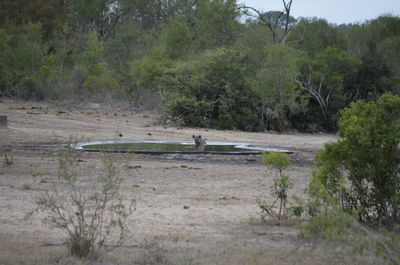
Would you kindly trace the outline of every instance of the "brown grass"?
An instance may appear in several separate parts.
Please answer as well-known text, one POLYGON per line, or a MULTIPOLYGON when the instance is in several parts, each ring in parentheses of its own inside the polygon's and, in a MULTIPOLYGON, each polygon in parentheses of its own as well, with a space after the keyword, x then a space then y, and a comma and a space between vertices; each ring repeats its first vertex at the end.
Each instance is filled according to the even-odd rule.
MULTIPOLYGON (((136 211, 129 224, 131 236, 122 247, 103 255, 96 261, 79 260, 69 257, 67 247, 61 244, 68 238, 62 231, 52 229, 42 224, 40 216, 28 220, 24 220, 25 214, 35 207, 35 201, 42 192, 47 190, 53 185, 61 185, 57 178, 57 153, 37 150, 17 150, 15 146, 38 145, 57 142, 67 142, 71 135, 97 140, 190 140, 193 134, 200 134, 210 141, 223 141, 244 142, 259 145, 306 151, 294 155, 294 166, 287 171, 295 183, 289 194, 302 195, 311 173, 314 152, 322 148, 323 144, 334 139, 331 135, 272 134, 165 127, 154 125, 155 116, 151 113, 133 114, 129 111, 104 109, 96 105, 96 109, 86 109, 78 111, 68 111, 68 115, 57 115, 57 111, 65 111, 60 107, 55 108, 44 103, 4 101, 0 106, 0 112, 9 116, 9 129, 0 130, 0 157, 4 158, 3 151, 7 147, 13 147, 13 164, 6 167, 0 166, 0 264, 42 265, 93 264, 127 265, 136 264, 219 264, 223 265, 294 264, 374 264, 368 255, 359 255, 323 247, 316 249, 298 239, 299 226, 295 224, 279 225, 257 223, 260 211, 255 198, 266 195, 267 200, 272 198, 268 197, 270 181, 264 178, 265 168, 260 164, 261 157, 256 157, 249 161, 244 158, 208 156, 200 160, 195 158, 179 159, 169 156, 154 157, 114 155, 124 161, 122 192, 128 195, 134 194, 137 199, 136 211), (27 113, 31 108, 42 104, 47 113, 33 115, 27 113), (97 113, 101 121, 93 115, 86 115, 87 112, 97 113), (34 183, 32 175, 36 172, 44 172, 37 175, 34 183), (118 112, 117 116, 104 114, 118 112)), ((101 154, 85 153, 80 165, 95 164, 94 171, 99 170, 103 158, 101 154)))

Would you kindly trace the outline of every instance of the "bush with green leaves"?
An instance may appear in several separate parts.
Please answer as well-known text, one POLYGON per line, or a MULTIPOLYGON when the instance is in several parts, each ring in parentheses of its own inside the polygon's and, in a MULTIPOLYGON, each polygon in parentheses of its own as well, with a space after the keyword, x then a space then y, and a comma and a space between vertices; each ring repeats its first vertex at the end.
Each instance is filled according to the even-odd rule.
POLYGON ((328 251, 330 255, 341 257, 348 257, 353 262, 350 264, 400 264, 400 240, 399 231, 389 231, 385 229, 374 229, 358 222, 351 214, 345 212, 339 207, 334 207, 325 213, 320 213, 314 216, 307 222, 303 226, 300 234, 300 238, 304 239, 313 244, 315 249, 328 251))
POLYGON ((297 65, 304 54, 290 47, 276 44, 274 45, 265 45, 258 55, 262 63, 257 67, 255 75, 252 79, 252 88, 258 95, 260 106, 260 118, 262 119, 264 129, 269 130, 275 130, 279 131, 286 130, 299 124, 299 118, 294 115, 302 116, 309 101, 309 96, 296 84, 295 79, 300 73, 297 65))
MULTIPOLYGON (((315 249, 328 251, 330 255, 336 256, 340 258, 346 257, 350 258, 352 264, 366 264, 400 264, 400 239, 398 227, 394 226, 390 230, 380 227, 372 227, 360 222, 355 215, 342 207, 343 202, 336 197, 331 191, 334 184, 333 182, 329 188, 321 182, 321 179, 317 171, 312 177, 307 190, 309 196, 307 202, 301 206, 306 210, 304 213, 309 218, 307 222, 304 222, 300 234, 300 238, 312 243, 315 249)), ((343 183, 338 185, 337 190, 343 189, 343 183)))
POLYGON ((118 80, 116 80, 111 68, 108 65, 103 58, 104 48, 102 43, 98 39, 98 34, 94 31, 90 31, 87 36, 85 43, 85 49, 82 54, 82 59, 84 67, 85 79, 82 85, 83 88, 89 91, 104 93, 109 93, 116 92, 119 88, 119 84, 118 80))
POLYGON ((163 86, 167 93, 166 100, 167 112, 170 119, 180 121, 182 125, 193 126, 202 126, 206 125, 213 128, 222 129, 236 129, 250 131, 256 131, 261 129, 261 123, 258 114, 256 93, 250 89, 250 83, 248 79, 251 72, 251 67, 246 53, 232 49, 221 48, 205 52, 203 55, 191 61, 183 63, 177 63, 174 67, 170 67, 165 73, 162 80, 163 86), (192 120, 185 116, 189 113, 200 116, 192 120))
POLYGON ((118 168, 113 159, 105 159, 103 162, 103 168, 100 175, 93 176, 94 170, 87 168, 87 163, 84 169, 80 164, 81 161, 79 151, 68 148, 63 150, 59 158, 59 170, 58 177, 63 182, 54 185, 50 190, 42 194, 37 201, 37 208, 31 214, 37 211, 45 213, 44 222, 54 228, 60 229, 67 233, 68 237, 68 244, 71 255, 79 257, 93 257, 98 254, 98 250, 106 245, 118 246, 122 243, 128 231, 126 222, 129 215, 132 212, 133 200, 126 200, 119 191, 122 179, 119 175, 118 168))
POLYGON ((262 217, 264 220, 267 215, 271 217, 276 218, 279 220, 286 216, 287 212, 286 204, 288 199, 288 190, 292 185, 292 181, 289 176, 284 174, 284 172, 291 164, 291 158, 284 153, 280 152, 264 152, 262 155, 262 160, 263 164, 267 166, 266 178, 273 178, 271 189, 271 194, 275 197, 275 201, 271 204, 265 201, 258 199, 258 204, 262 211, 262 217), (274 208, 278 208, 278 211, 275 211, 274 208), (276 206, 277 202, 279 206, 276 206))
POLYGON ((400 97, 384 93, 376 102, 357 101, 348 108, 342 111, 339 123, 338 142, 326 144, 324 150, 318 155, 319 167, 315 177, 323 185, 326 190, 341 206, 347 213, 355 214, 360 221, 381 225, 386 225, 390 226, 400 221, 400 101, 400 97))

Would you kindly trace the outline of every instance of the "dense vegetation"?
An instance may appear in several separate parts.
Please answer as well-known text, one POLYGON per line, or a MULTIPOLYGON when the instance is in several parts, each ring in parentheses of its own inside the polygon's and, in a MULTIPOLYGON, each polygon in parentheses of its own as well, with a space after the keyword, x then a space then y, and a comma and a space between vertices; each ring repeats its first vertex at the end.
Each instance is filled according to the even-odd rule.
POLYGON ((358 101, 351 104, 349 108, 342 111, 339 123, 338 142, 326 144, 324 150, 319 155, 319 170, 314 176, 312 186, 317 182, 321 183, 326 189, 329 195, 333 197, 344 211, 357 216, 359 221, 390 226, 398 223, 400 219, 400 180, 399 176, 400 168, 400 126, 399 122, 400 112, 400 97, 384 94, 375 102, 358 101), (346 185, 347 180, 351 185, 346 185))
POLYGON ((239 4, 236 0, 97 0, 39 0, 25 1, 0 1, 0 96, 39 100, 96 98, 109 101, 114 98, 122 99, 145 108, 161 107, 166 121, 173 121, 182 125, 254 131, 267 130, 286 130, 315 131, 336 129, 340 109, 359 99, 374 99, 385 92, 400 95, 400 18, 386 15, 362 24, 334 25, 323 19, 311 18, 296 19, 290 16, 291 1, 283 6, 283 10, 264 13, 239 4))
POLYGON ((371 253, 384 259, 373 264, 400 264, 400 239, 399 235, 400 211, 400 111, 400 97, 388 94, 384 94, 374 101, 358 100, 345 109, 341 111, 338 126, 338 141, 326 144, 323 150, 317 157, 318 166, 313 175, 307 190, 309 195, 306 203, 297 207, 302 214, 308 214, 310 218, 303 228, 303 237, 313 240, 323 240, 332 244, 330 251, 340 250, 341 256, 346 248, 353 253, 367 254, 371 253))

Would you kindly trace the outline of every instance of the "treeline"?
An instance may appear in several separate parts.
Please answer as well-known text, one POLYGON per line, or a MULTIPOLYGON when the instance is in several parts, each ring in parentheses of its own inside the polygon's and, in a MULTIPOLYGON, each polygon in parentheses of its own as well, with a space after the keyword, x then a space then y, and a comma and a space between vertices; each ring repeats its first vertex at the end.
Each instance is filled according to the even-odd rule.
POLYGON ((261 12, 239 4, 236 0, 65 0, 17 0, 13 1, 0 1, 0 96, 37 100, 93 97, 108 100, 115 98, 122 99, 147 108, 162 107, 165 121, 172 121, 181 125, 253 131, 268 130, 296 130, 309 132, 335 129, 340 110, 359 99, 374 99, 384 93, 400 94, 400 18, 388 15, 360 24, 334 25, 323 19, 311 18, 296 19, 290 16, 291 1, 285 2, 282 11, 261 12))

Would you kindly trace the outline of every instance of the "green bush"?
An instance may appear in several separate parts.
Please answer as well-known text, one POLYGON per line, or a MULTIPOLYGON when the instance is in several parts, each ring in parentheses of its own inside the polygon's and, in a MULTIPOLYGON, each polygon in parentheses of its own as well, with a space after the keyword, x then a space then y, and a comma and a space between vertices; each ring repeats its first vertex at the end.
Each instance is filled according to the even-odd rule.
POLYGON ((339 123, 338 142, 326 144, 324 150, 318 155, 319 167, 316 176, 331 196, 337 200, 345 211, 351 214, 355 213, 360 221, 378 224, 391 225, 400 221, 400 180, 399 176, 400 168, 400 97, 387 94, 380 97, 376 102, 357 101, 348 108, 342 111, 339 123))
MULTIPOLYGON (((339 257, 350 256, 355 260, 361 260, 367 256, 371 264, 400 264, 400 239, 398 231, 390 231, 383 229, 373 229, 358 222, 352 215, 345 212, 339 207, 332 207, 329 211, 315 215, 309 222, 305 223, 301 230, 300 237, 313 243, 315 248, 326 248, 330 254, 336 253, 339 257)), ((361 264, 365 264, 365 261, 361 261, 361 264)))
POLYGON ((209 123, 209 119, 207 118, 210 114, 212 108, 211 108, 210 104, 202 100, 198 102, 196 99, 183 96, 173 100, 173 101, 169 102, 168 107, 168 111, 169 115, 173 118, 176 123, 188 126, 208 127, 209 123))
POLYGON ((262 155, 262 160, 263 164, 267 166, 266 178, 272 177, 273 179, 271 189, 271 194, 277 199, 271 204, 267 203, 266 201, 258 200, 259 206, 262 211, 262 218, 264 219, 266 215, 280 220, 287 215, 286 205, 288 198, 288 190, 292 185, 292 181, 288 175, 284 175, 284 171, 291 165, 291 160, 285 153, 277 152, 264 152, 262 155), (278 212, 274 211, 275 205, 279 202, 278 212))
POLYGON ((169 115, 172 120, 178 120, 182 121, 183 125, 201 127, 207 125, 214 128, 221 129, 236 129, 250 131, 258 131, 261 127, 261 122, 258 115, 256 94, 251 90, 248 78, 250 71, 250 66, 246 53, 237 50, 221 48, 206 52, 194 60, 186 63, 178 63, 173 67, 169 68, 161 80, 165 91, 167 92, 166 103, 169 115), (191 117, 184 119, 179 118, 184 115, 191 117))

